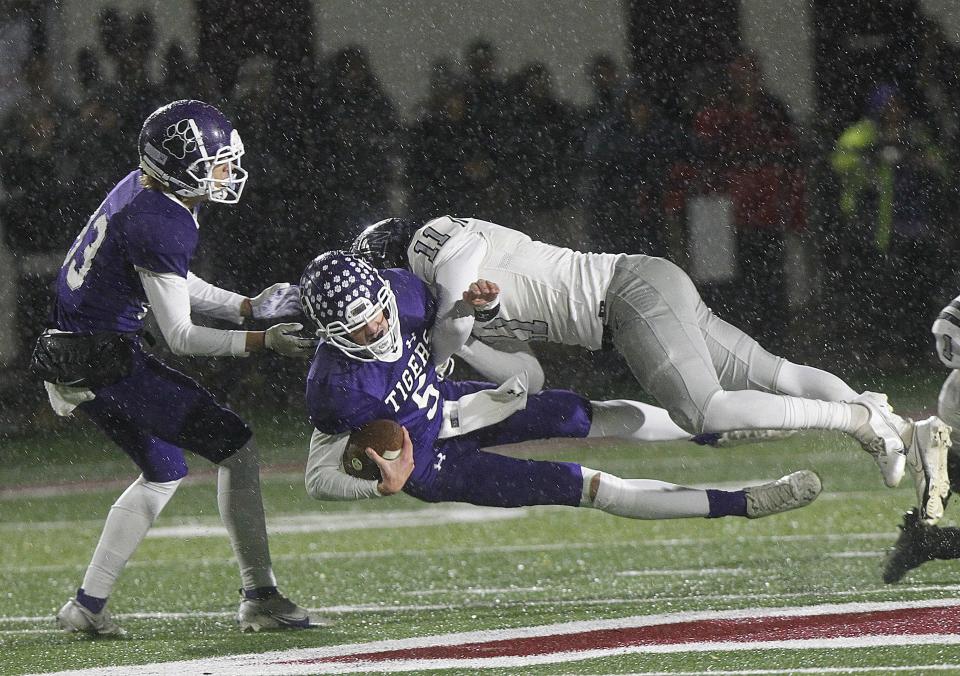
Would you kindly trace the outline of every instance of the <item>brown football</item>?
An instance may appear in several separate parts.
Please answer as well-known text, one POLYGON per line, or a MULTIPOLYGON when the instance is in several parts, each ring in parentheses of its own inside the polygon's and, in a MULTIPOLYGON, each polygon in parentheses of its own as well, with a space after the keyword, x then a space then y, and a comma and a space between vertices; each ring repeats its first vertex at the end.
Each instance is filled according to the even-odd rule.
POLYGON ((343 465, 345 473, 358 478, 378 481, 382 478, 379 468, 375 462, 366 455, 365 449, 369 447, 376 451, 387 460, 394 460, 400 455, 403 442, 403 434, 402 427, 394 421, 385 419, 381 419, 372 421, 352 432, 343 456, 343 465))

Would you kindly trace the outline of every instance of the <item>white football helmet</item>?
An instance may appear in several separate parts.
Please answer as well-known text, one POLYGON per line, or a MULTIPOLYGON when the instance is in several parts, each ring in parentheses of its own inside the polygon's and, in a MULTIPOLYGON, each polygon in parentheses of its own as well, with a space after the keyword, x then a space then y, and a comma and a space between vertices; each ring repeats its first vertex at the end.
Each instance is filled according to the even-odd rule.
POLYGON ((941 361, 948 367, 952 369, 960 369, 960 296, 949 304, 940 312, 931 329, 936 339, 936 350, 941 361))

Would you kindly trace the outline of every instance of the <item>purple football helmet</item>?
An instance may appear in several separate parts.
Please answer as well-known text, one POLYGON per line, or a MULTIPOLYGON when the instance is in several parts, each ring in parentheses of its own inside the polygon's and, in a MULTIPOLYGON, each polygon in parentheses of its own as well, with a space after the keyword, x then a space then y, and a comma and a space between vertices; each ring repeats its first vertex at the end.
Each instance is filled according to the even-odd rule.
POLYGON ((353 359, 365 362, 377 361, 394 362, 402 358, 403 346, 396 299, 388 281, 384 279, 376 269, 359 257, 343 251, 332 251, 319 255, 306 267, 300 281, 300 296, 303 313, 317 326, 317 334, 353 359), (379 317, 381 312, 387 320, 387 330, 372 342, 364 345, 356 342, 351 335, 379 317))
POLYGON ((154 111, 144 122, 139 138, 140 166, 145 173, 165 185, 176 195, 183 198, 205 197, 213 202, 230 203, 238 202, 248 175, 239 162, 244 150, 239 134, 223 114, 212 106, 197 100, 180 100, 168 104, 154 111), (214 167, 227 163, 227 177, 218 179, 213 176, 214 167))

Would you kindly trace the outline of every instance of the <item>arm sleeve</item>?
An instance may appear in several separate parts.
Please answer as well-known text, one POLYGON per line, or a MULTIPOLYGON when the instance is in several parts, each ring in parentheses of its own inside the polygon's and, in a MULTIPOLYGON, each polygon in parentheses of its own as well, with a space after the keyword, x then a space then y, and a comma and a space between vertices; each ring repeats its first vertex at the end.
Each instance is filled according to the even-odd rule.
POLYGON ((377 489, 378 481, 361 479, 346 474, 342 469, 341 460, 349 439, 349 432, 332 435, 323 433, 315 429, 312 435, 305 475, 305 484, 308 495, 316 500, 337 500, 341 501, 383 497, 377 489))
POLYGON ((245 296, 223 289, 209 283, 188 271, 187 276, 187 286, 191 309, 208 316, 229 321, 237 325, 243 324, 244 319, 240 313, 240 308, 245 296))
POLYGON ((466 343, 473 328, 474 320, 472 309, 462 303, 462 294, 478 279, 480 264, 487 250, 487 243, 476 236, 469 236, 459 249, 435 265, 435 286, 437 294, 437 317, 432 333, 432 342, 434 363, 438 365, 443 364, 466 343))
POLYGON ((190 312, 190 301, 187 279, 174 273, 155 273, 138 268, 139 275, 148 300, 154 313, 160 329, 171 351, 179 355, 214 356, 245 356, 246 331, 228 331, 197 326, 192 323, 190 312))
POLYGON ((486 379, 501 385, 516 374, 525 373, 528 391, 532 396, 543 389, 545 378, 543 370, 537 358, 528 345, 520 341, 512 341, 508 339, 489 345, 470 337, 465 344, 456 354, 486 379))

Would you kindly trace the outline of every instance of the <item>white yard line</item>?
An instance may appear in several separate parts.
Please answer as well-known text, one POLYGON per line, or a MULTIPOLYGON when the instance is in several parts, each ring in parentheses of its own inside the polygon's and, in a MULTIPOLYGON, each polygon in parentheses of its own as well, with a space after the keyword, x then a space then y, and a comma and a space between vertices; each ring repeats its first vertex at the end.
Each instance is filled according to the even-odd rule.
MULTIPOLYGON (((428 604, 372 604, 340 605, 309 609, 311 613, 318 615, 344 615, 366 613, 430 612, 469 608, 501 608, 505 605, 503 600, 485 601, 465 601, 461 599, 455 602, 428 604)), ((774 594, 698 594, 696 601, 715 601, 734 602, 758 600, 783 600, 827 597, 841 599, 853 596, 888 595, 892 589, 887 585, 873 589, 859 589, 855 591, 778 593, 774 594)), ((661 603, 691 602, 690 594, 674 596, 597 598, 541 600, 518 599, 514 601, 528 607, 557 607, 583 605, 588 604, 595 607, 661 603)), ((954 592, 958 596, 939 599, 887 602, 849 602, 835 607, 857 606, 883 608, 896 603, 903 607, 921 607, 960 604, 960 586, 931 585, 908 587, 897 586, 896 591, 902 593, 954 592)), ((235 616, 235 611, 193 611, 189 612, 134 612, 113 614, 115 620, 187 620, 199 618, 229 618, 235 616)), ((26 623, 51 622, 53 610, 50 615, 30 616, 0 616, 0 625, 26 623)), ((707 611, 686 611, 675 615, 721 612, 711 610, 707 611)), ((446 593, 462 594, 464 590, 452 589, 446 593)), ((758 612, 755 610, 732 610, 723 612, 758 612)))
MULTIPOLYGON (((585 550, 594 551, 611 548, 633 548, 638 546, 637 542, 626 541, 622 542, 576 542, 458 547, 445 548, 441 550, 419 549, 390 549, 338 552, 317 552, 277 555, 272 557, 274 561, 296 561, 305 560, 322 561, 348 559, 377 559, 402 557, 406 556, 415 558, 442 555, 471 555, 491 553, 512 553, 585 550)), ((887 532, 865 533, 754 536, 732 539, 726 535, 709 538, 672 538, 643 540, 642 545, 646 547, 677 547, 681 546, 700 547, 720 542, 729 543, 749 539, 750 543, 822 542, 876 541, 891 544, 895 534, 887 532)), ((197 557, 192 558, 133 560, 126 567, 150 568, 155 567, 220 565, 231 560, 226 557, 222 558, 197 557)), ((82 570, 88 561, 72 563, 22 566, 4 565, 3 572, 17 574, 36 572, 49 572, 82 570)), ((355 519, 356 513, 343 516, 344 520, 359 524, 366 519, 355 519)), ((526 509, 508 510, 517 518, 526 513, 526 509)), ((96 529, 102 528, 102 522, 97 522, 96 529)), ((273 528, 268 525, 268 532, 274 533, 273 528)), ((878 552, 870 556, 880 556, 883 552, 878 552)), ((271 523, 280 517, 271 517, 271 523)), ((409 510, 414 513, 425 510, 409 510)))

